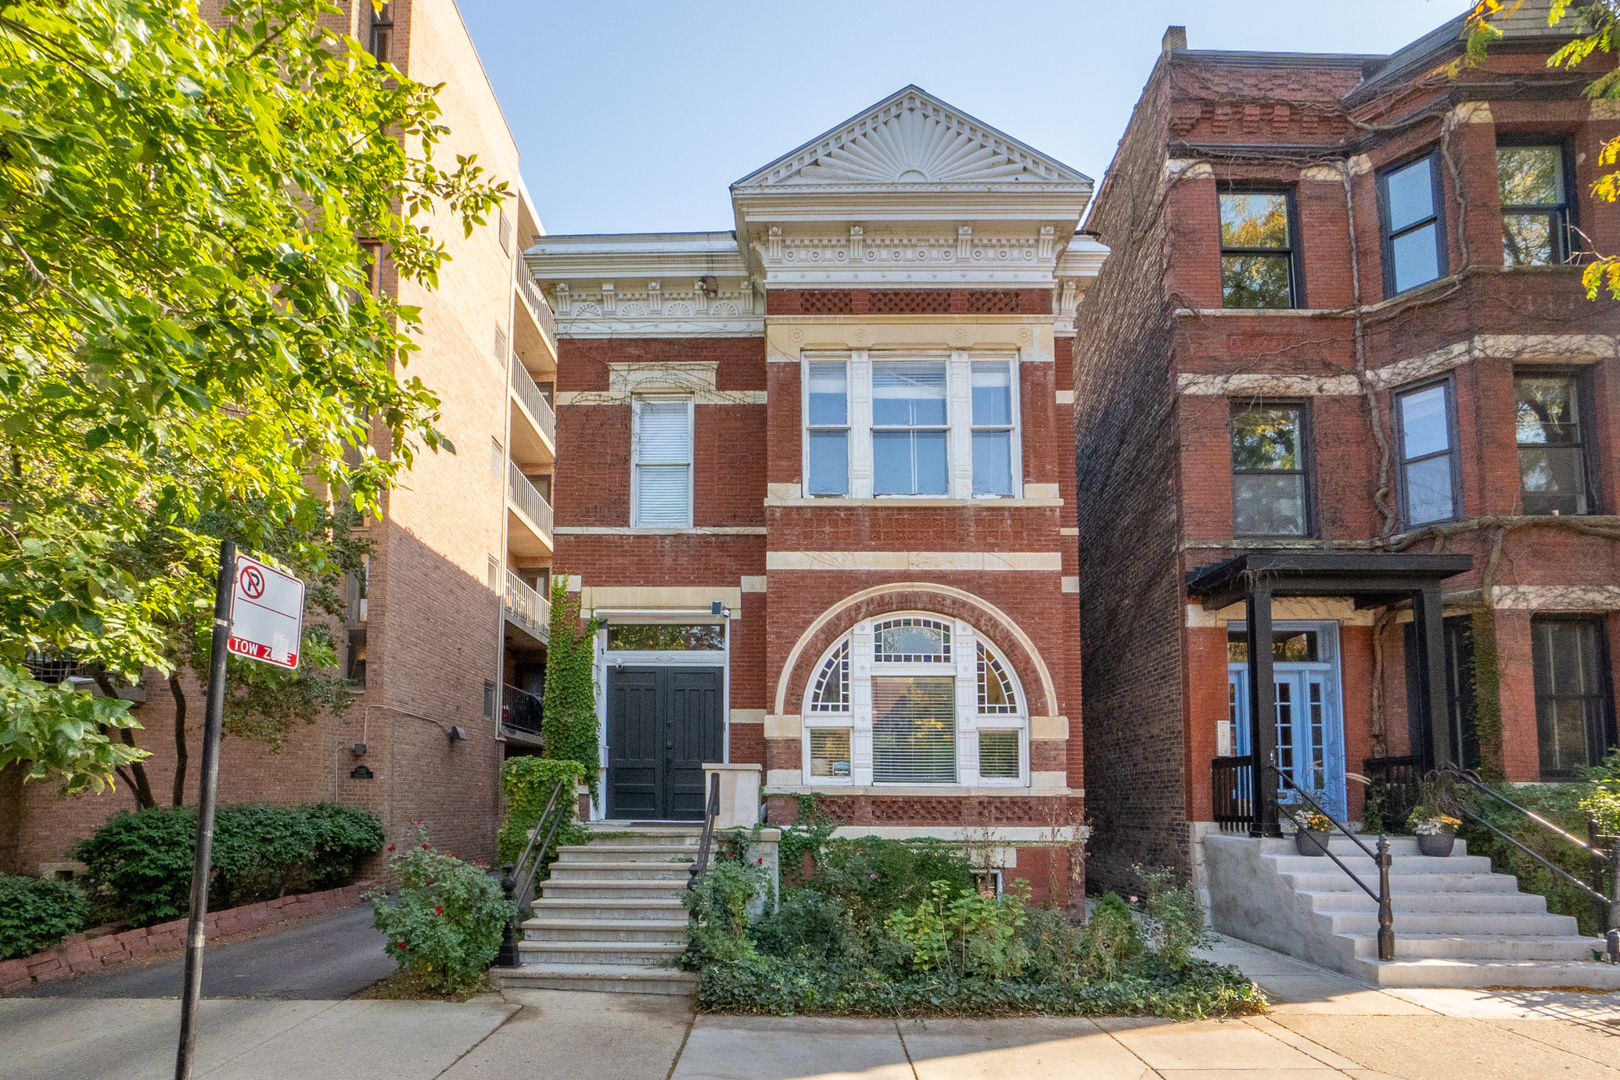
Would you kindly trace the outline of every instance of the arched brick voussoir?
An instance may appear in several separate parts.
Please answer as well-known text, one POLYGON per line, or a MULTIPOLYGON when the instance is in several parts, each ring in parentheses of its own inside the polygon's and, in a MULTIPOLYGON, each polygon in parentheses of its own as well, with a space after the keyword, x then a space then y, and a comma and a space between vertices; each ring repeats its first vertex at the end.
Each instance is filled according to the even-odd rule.
POLYGON ((1030 715, 1057 715, 1057 698, 1051 674, 1034 641, 1009 615, 976 595, 949 586, 908 582, 872 587, 842 599, 813 620, 792 648, 778 678, 775 700, 776 714, 797 713, 817 662, 832 644, 862 620, 900 611, 932 612, 966 621, 1013 666, 1027 700, 1030 715))

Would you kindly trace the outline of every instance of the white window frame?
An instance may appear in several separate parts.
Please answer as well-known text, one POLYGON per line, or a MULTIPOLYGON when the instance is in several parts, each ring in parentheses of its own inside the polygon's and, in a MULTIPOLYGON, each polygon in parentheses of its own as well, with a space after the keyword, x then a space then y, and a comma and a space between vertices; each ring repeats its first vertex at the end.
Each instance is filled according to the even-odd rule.
POLYGON ((801 492, 809 499, 808 480, 810 473, 809 364, 813 362, 846 363, 849 473, 846 496, 813 496, 821 500, 847 499, 988 501, 1023 497, 1020 355, 1007 350, 934 352, 923 350, 854 350, 834 352, 805 352, 801 354, 801 492), (943 495, 873 494, 872 363, 888 361, 945 362, 947 371, 947 492, 943 495), (1012 494, 973 494, 971 365, 1004 360, 1009 366, 1011 413, 1010 453, 1012 470, 1012 494))
POLYGON ((691 396, 646 394, 632 396, 631 493, 630 521, 631 527, 654 529, 691 528, 693 524, 693 505, 695 493, 695 402, 691 396), (687 422, 686 437, 687 502, 684 520, 679 524, 642 525, 640 521, 640 435, 642 406, 647 400, 662 404, 685 402, 687 422))
POLYGON ((802 704, 801 775, 804 786, 832 789, 850 787, 945 789, 968 787, 1029 788, 1030 782, 1029 704, 1017 674, 1004 653, 978 634, 968 622, 925 611, 898 611, 861 621, 820 655, 807 680, 802 704), (873 676, 950 676, 955 678, 956 722, 956 780, 954 784, 875 783, 873 779, 873 707, 872 680, 873 676), (952 627, 950 663, 874 662, 875 628, 882 623, 905 617, 926 618, 952 627), (847 640, 850 645, 850 709, 845 713, 812 712, 812 697, 822 668, 847 640), (978 710, 977 659, 980 642, 1001 663, 1015 694, 1016 714, 980 714, 978 710), (847 779, 811 776, 811 730, 839 727, 850 731, 850 775, 847 779), (979 731, 1016 731, 1019 735, 1019 777, 992 779, 979 776, 979 731))

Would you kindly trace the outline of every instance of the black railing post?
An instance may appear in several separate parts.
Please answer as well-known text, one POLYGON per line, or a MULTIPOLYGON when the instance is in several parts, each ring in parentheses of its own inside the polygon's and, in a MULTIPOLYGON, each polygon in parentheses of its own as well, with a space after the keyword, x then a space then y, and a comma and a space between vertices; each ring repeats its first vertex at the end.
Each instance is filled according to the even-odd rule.
POLYGON ((1378 949, 1380 961, 1389 962, 1395 960, 1395 939, 1394 935, 1390 873, 1392 862, 1388 837, 1381 834, 1378 839, 1376 860, 1379 870, 1378 928, 1378 949))
MULTIPOLYGON (((517 945, 515 918, 509 918, 504 925, 502 942, 494 966, 503 967, 519 967, 520 960, 517 945)), ((507 863, 502 866, 501 887, 506 900, 515 905, 516 863, 507 863)))

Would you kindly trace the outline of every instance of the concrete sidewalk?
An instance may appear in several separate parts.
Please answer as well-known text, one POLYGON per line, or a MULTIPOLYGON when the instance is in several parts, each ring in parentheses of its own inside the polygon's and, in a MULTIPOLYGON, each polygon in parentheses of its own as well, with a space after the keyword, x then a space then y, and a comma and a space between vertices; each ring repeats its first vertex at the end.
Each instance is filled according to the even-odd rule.
MULTIPOLYGON (((1017 1080, 1320 1080, 1337 1077, 1437 1080, 1490 1077, 1620 1080, 1620 996, 1551 991, 1379 990, 1241 942, 1225 941, 1210 955, 1243 968, 1278 1004, 1264 1017, 1180 1024, 1139 1019, 891 1020, 694 1016, 686 998, 515 989, 460 1005, 428 1002, 211 1000, 203 1003, 198 1076, 230 1080, 294 1077, 298 1080, 461 1080, 536 1075, 582 1080, 1017 1080)), ((0 1072, 9 1080, 92 1077, 171 1077, 178 1008, 174 1000, 14 999, 0 1001, 0 1072)))

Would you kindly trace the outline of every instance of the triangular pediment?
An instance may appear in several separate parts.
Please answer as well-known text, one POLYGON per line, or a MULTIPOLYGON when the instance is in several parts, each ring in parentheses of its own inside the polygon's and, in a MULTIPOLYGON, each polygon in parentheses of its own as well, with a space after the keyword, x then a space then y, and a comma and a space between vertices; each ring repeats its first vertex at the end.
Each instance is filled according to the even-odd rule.
POLYGON ((914 86, 909 86, 734 184, 733 189, 816 187, 900 187, 912 184, 935 186, 1040 185, 1090 185, 1090 178, 952 107, 914 86))

